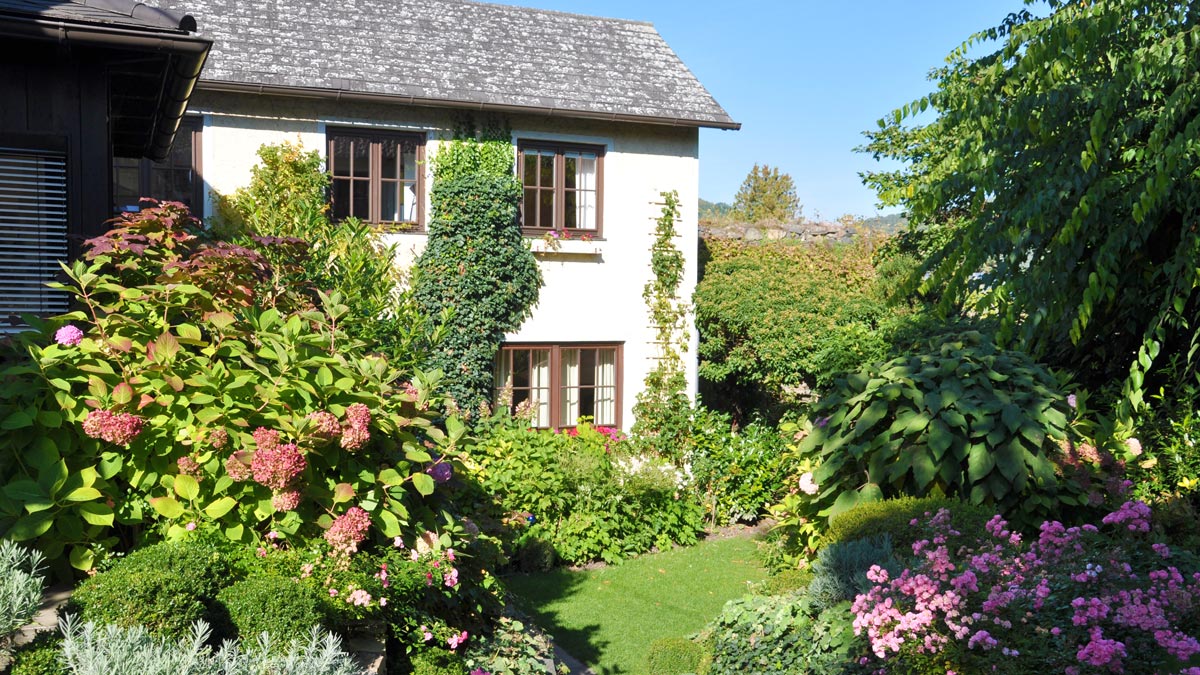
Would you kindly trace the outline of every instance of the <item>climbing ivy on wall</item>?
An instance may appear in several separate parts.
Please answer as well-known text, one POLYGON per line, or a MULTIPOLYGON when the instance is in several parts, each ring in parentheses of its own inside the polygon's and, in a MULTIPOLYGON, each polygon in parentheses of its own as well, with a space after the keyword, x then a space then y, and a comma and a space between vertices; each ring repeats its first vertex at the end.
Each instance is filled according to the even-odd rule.
POLYGON ((641 437, 660 454, 672 455, 681 445, 678 441, 689 429, 690 411, 683 357, 687 350, 687 307, 678 295, 684 272, 684 257, 673 241, 678 235, 676 224, 680 216, 678 193, 673 191, 661 193, 663 204, 661 215, 656 221, 655 240, 651 250, 651 268, 653 276, 642 291, 655 331, 655 341, 659 348, 659 361, 646 377, 644 389, 638 396, 634 408, 636 420, 634 427, 635 435, 641 437))
POLYGON ((503 124, 485 124, 482 134, 476 135, 473 119, 461 122, 453 140, 443 145, 433 160, 432 215, 426 249, 415 262, 414 295, 427 316, 446 316, 446 336, 431 353, 427 367, 445 372, 448 392, 463 410, 474 410, 490 399, 494 358, 505 333, 519 328, 537 302, 542 279, 537 264, 523 237, 518 220, 522 187, 513 172, 514 151, 503 124))

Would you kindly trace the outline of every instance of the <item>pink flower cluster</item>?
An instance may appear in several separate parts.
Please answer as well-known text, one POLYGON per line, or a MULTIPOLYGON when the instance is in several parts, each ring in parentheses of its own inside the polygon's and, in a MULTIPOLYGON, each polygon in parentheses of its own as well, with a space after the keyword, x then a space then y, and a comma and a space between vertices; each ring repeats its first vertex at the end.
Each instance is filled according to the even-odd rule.
POLYGON ((370 526, 370 515, 358 505, 350 508, 343 514, 335 519, 329 528, 324 534, 324 538, 335 551, 344 554, 349 555, 357 551, 358 544, 362 542, 365 538, 370 526))
POLYGON ((307 419, 313 421, 316 428, 316 434, 321 437, 328 440, 336 437, 341 434, 341 426, 336 416, 326 411, 316 411, 308 414, 307 419))
POLYGON ((297 490, 285 490, 275 493, 272 497, 271 503, 274 510, 278 512, 283 512, 295 510, 299 505, 301 501, 301 493, 297 490))
POLYGON ((222 428, 218 428, 209 432, 207 439, 209 444, 215 449, 222 449, 228 444, 229 438, 228 432, 222 428))
MULTIPOLYGON (((1127 673, 1127 660, 1137 657, 1140 672, 1164 672, 1176 659, 1183 663, 1200 654, 1200 641, 1178 628, 1193 625, 1200 616, 1200 573, 1187 577, 1174 567, 1135 570, 1131 564, 1129 532, 1147 532, 1151 510, 1145 504, 1133 501, 1102 520, 1122 530, 1110 538, 1092 525, 1068 528, 1053 520, 1042 524, 1038 539, 1026 545, 999 516, 987 524, 987 538, 972 542, 950 529, 944 509, 930 520, 931 536, 912 546, 920 562, 893 578, 886 570, 874 566, 867 575, 874 587, 857 597, 852 607, 855 634, 864 635, 883 669, 890 659, 929 658, 921 655, 942 654, 960 672, 1030 672, 1034 669, 1078 675, 1096 672, 1127 673), (1052 644, 1032 661, 1022 662, 1021 647, 1047 642, 1052 644)), ((1160 545, 1153 548, 1160 558, 1170 550, 1160 545)))
POLYGON ((232 453, 225 461, 224 465, 226 473, 233 481, 240 482, 248 480, 252 476, 251 467, 250 453, 242 451, 232 453))
POLYGON ((1125 524, 1128 530, 1135 532, 1150 532, 1151 509, 1143 502, 1136 502, 1126 502, 1116 511, 1105 516, 1102 521, 1105 524, 1125 524))
POLYGON ((264 447, 260 446, 254 453, 250 468, 255 482, 277 491, 285 490, 307 466, 307 461, 295 444, 281 444, 264 447))
POLYGON ((68 324, 57 330, 55 334, 55 342, 63 346, 76 346, 81 343, 84 337, 83 331, 74 325, 68 324))
POLYGON ((89 411, 82 424, 83 432, 90 437, 99 439, 118 445, 129 445, 141 432, 145 423, 141 417, 128 413, 121 412, 117 413, 102 409, 89 411))
POLYGON ((180 474, 198 478, 202 473, 200 464, 191 456, 182 456, 177 461, 177 466, 180 474))
POLYGON ((355 403, 348 407, 345 414, 347 425, 341 432, 341 448, 351 451, 356 451, 365 447, 370 438, 369 426, 371 418, 370 410, 365 404, 355 403))

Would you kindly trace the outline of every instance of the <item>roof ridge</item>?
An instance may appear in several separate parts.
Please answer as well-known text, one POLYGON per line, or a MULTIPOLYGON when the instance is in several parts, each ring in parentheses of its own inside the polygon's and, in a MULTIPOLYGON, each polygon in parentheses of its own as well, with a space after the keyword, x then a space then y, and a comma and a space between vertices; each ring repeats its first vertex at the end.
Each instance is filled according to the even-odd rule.
POLYGON ((482 0, 443 0, 441 1, 469 5, 481 5, 495 7, 502 7, 507 9, 533 13, 564 16, 586 19, 607 21, 617 23, 654 27, 653 23, 648 21, 602 16, 548 9, 530 7, 523 5, 518 5, 482 0))

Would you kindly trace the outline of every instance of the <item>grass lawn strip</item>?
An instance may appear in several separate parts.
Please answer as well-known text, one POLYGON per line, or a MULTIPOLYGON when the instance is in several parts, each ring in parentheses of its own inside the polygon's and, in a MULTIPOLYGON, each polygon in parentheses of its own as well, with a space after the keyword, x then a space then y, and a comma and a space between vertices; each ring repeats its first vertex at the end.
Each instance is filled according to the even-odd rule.
POLYGON ((697 631, 718 614, 724 603, 745 593, 749 584, 764 579, 765 573, 757 560, 754 541, 744 536, 703 542, 696 546, 638 558, 616 566, 586 571, 557 570, 541 574, 513 576, 506 581, 524 609, 537 618, 540 624, 554 636, 557 643, 599 675, 636 675, 643 672, 649 644, 659 638, 678 637, 697 631))

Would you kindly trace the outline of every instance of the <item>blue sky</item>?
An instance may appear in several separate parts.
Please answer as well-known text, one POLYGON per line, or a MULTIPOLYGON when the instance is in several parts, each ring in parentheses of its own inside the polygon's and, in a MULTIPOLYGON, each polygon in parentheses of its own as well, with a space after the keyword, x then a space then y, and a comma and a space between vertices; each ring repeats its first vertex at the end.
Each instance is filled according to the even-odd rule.
POLYGON ((756 162, 779 167, 794 178, 806 217, 832 219, 846 213, 869 215, 876 213, 874 194, 862 185, 857 173, 878 166, 869 156, 852 151, 864 140, 861 133, 890 111, 931 91, 925 75, 975 31, 998 24, 1008 13, 1024 8, 1023 0, 861 0, 857 2, 764 0, 501 0, 509 4, 652 22, 670 45, 734 119, 744 124, 741 131, 701 130, 701 198, 731 202, 741 182, 756 162))

